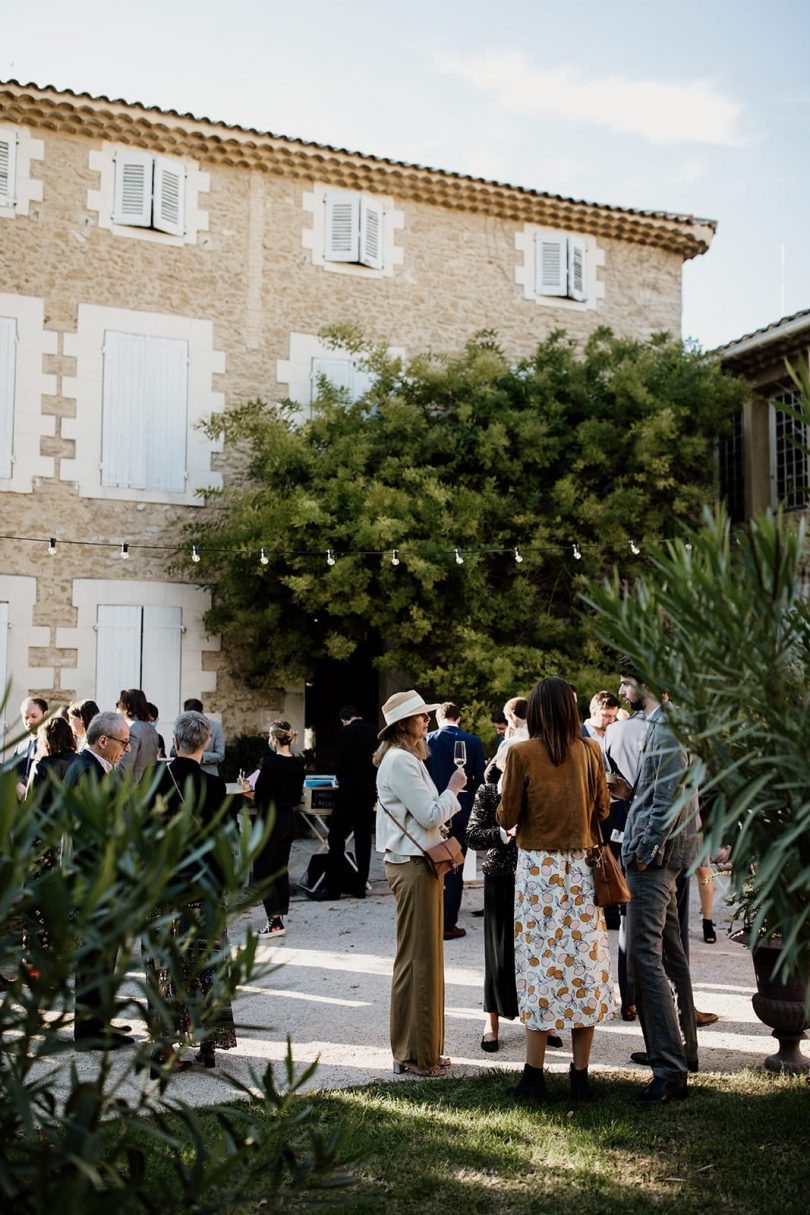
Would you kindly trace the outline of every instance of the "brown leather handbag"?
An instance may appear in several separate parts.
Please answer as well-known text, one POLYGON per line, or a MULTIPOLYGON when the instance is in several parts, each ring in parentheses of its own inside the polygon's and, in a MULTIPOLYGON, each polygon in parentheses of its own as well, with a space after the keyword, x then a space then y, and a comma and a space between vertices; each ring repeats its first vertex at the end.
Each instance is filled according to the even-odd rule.
POLYGON ((603 907, 630 902, 632 895, 621 869, 608 843, 604 840, 601 823, 594 808, 593 817, 599 842, 586 851, 586 863, 591 866, 594 880, 594 901, 597 906, 603 907))
POLYGON ((424 848, 391 813, 380 800, 379 805, 407 837, 413 843, 420 849, 424 856, 430 871, 437 878, 443 878, 449 871, 456 871, 464 864, 464 855, 458 839, 454 836, 450 836, 428 849, 424 848))

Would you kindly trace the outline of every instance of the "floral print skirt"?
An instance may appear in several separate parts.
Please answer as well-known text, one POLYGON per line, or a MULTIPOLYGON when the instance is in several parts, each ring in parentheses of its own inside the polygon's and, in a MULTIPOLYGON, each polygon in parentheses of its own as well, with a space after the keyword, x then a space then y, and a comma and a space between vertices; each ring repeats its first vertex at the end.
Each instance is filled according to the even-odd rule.
POLYGON ((583 851, 519 851, 515 890, 515 972, 520 1020, 529 1030, 552 1031, 593 1026, 614 1013, 614 997, 610 971, 610 958, 603 910, 595 905, 593 879, 583 851))

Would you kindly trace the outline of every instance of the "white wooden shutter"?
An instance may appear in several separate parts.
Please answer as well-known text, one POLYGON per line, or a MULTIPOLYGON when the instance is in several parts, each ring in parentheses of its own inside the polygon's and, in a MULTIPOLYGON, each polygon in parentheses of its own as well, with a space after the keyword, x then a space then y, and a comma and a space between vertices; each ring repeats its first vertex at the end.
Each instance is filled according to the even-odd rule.
POLYGON ((153 227, 159 230, 176 235, 184 235, 185 179, 185 167, 179 162, 156 157, 154 168, 154 194, 153 227))
POLYGON ((148 700, 157 705, 160 715, 160 721, 167 727, 162 731, 166 738, 171 731, 171 725, 180 710, 182 619, 181 607, 159 606, 144 606, 143 611, 142 663, 142 687, 148 700))
POLYGON ((151 227, 152 219, 153 158, 150 154, 120 150, 115 153, 115 182, 113 218, 114 222, 131 226, 151 227))
POLYGON ((146 489, 146 411, 144 407, 145 344, 147 340, 144 336, 107 331, 104 337, 101 482, 103 486, 146 489))
MULTIPOLYGON (((0 478, 8 478, 12 476, 14 445, 13 437, 14 427, 15 376, 16 362, 16 321, 12 318, 0 317, 0 478)), ((0 684, 0 695, 4 686, 0 684)))
MULTIPOLYGON (((0 601, 0 693, 4 698, 6 694, 8 675, 8 648, 9 626, 9 603, 0 601)), ((0 705, 0 757, 2 757, 5 747, 5 738, 7 723, 4 716, 8 711, 9 707, 7 702, 0 705)))
POLYGON ((367 369, 359 366, 354 361, 352 364, 352 383, 351 388, 352 400, 355 401, 359 399, 367 393, 375 381, 375 375, 367 369))
POLYGON ((324 375, 336 388, 343 388, 351 391, 352 385, 352 361, 347 358, 312 358, 311 387, 311 401, 315 400, 318 394, 318 377, 324 375))
POLYGON ((359 197, 345 194, 331 193, 326 196, 326 207, 325 260, 355 262, 359 261, 359 197))
POLYGON ((142 687, 141 639, 142 635, 142 607, 133 605, 107 605, 99 604, 97 608, 97 631, 95 699, 101 711, 114 711, 121 689, 142 687))
POLYGON ((585 301, 587 297, 586 264, 586 247, 584 241, 575 237, 570 237, 568 241, 568 294, 573 300, 585 301))
POLYGON ((371 268, 382 269, 383 263, 383 207, 380 203, 367 200, 360 200, 360 245, 359 262, 371 268))
POLYGON ((188 344, 183 341, 107 331, 105 335, 102 431, 102 486, 183 493, 186 487, 188 411, 188 344))
POLYGON ((564 235, 550 234, 538 234, 535 239, 536 251, 536 290, 538 294, 552 296, 566 296, 568 263, 567 252, 567 239, 564 235))
POLYGON ((0 206, 9 207, 14 206, 16 194, 15 186, 16 178, 16 134, 12 131, 0 132, 0 206))
POLYGON ((188 343, 182 340, 148 337, 144 341, 143 394, 141 405, 143 412, 143 436, 145 475, 145 489, 184 493, 186 486, 188 419, 188 343))

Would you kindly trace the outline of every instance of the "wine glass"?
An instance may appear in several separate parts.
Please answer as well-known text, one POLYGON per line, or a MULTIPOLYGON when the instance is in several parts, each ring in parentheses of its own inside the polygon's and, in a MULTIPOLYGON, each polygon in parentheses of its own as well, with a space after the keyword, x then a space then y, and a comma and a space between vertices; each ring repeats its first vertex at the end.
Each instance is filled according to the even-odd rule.
POLYGON ((466 744, 464 740, 457 740, 454 744, 454 764, 459 768, 463 768, 466 763, 466 744))

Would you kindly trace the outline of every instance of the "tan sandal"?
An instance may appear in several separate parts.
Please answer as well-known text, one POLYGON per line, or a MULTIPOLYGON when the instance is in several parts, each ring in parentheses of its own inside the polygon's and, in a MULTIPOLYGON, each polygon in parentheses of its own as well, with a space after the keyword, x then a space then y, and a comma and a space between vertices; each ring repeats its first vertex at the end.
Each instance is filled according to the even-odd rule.
POLYGON ((401 1074, 405 1073, 427 1078, 436 1078, 445 1075, 446 1069, 450 1064, 449 1059, 444 1065, 441 1061, 426 1068, 420 1068, 414 1061, 410 1060, 401 1061, 393 1060, 393 1070, 394 1074, 401 1074))

